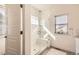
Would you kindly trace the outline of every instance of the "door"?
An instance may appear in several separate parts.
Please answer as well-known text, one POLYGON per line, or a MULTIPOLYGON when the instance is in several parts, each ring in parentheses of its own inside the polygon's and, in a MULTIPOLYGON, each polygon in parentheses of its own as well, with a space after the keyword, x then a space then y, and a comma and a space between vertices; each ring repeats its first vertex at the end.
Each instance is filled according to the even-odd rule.
POLYGON ((21 29, 21 18, 22 20, 21 15, 21 8, 19 4, 10 4, 8 5, 7 6, 7 13, 8 17, 7 15, 8 21, 8 26, 7 24, 8 28, 7 36, 6 43, 6 54, 13 55, 18 55, 22 54, 22 38, 21 34, 23 33, 20 33, 21 29))
POLYGON ((6 10, 5 5, 0 5, 0 54, 5 54, 5 42, 6 30, 6 20, 7 22, 6 17, 6 10))

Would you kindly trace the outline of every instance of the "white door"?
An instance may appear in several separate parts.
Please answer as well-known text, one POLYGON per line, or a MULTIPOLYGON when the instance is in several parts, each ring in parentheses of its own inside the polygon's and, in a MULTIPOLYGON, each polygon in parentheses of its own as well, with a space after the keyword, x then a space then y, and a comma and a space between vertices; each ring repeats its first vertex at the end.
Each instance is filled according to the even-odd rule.
POLYGON ((21 21, 20 23, 21 19, 21 9, 19 8, 21 8, 19 4, 9 4, 11 5, 7 5, 7 13, 8 17, 7 15, 8 21, 8 26, 7 24, 8 28, 7 36, 6 43, 6 54, 12 55, 10 54, 15 55, 23 54, 22 53, 21 47, 22 49, 21 43, 22 45, 21 38, 21 32, 20 34, 21 28, 21 21))
POLYGON ((6 20, 7 22, 6 17, 6 9, 4 5, 0 5, 0 54, 5 54, 5 41, 6 37, 5 39, 6 33, 6 20))

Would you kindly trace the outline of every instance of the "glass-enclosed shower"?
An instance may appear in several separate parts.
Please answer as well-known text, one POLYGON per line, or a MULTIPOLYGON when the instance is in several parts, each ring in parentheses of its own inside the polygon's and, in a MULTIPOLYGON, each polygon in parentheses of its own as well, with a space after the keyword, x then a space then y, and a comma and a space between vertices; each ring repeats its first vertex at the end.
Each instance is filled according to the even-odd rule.
POLYGON ((47 29, 45 25, 46 24, 44 19, 43 21, 42 18, 42 11, 37 10, 35 9, 31 9, 31 11, 32 11, 31 13, 33 14, 31 14, 31 54, 33 55, 37 54, 41 54, 44 50, 50 46, 50 38, 47 32, 46 31, 47 29), (37 12, 37 16, 36 14, 37 12), (32 12, 33 12, 35 13, 33 13, 32 12))

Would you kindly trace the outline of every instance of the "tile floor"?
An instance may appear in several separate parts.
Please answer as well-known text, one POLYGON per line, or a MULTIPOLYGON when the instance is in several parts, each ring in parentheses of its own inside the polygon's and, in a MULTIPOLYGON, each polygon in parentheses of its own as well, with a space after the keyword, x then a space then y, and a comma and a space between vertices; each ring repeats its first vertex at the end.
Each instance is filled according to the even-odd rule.
POLYGON ((49 49, 45 50, 47 51, 43 51, 45 52, 41 54, 43 55, 67 55, 67 53, 65 52, 60 51, 52 48, 49 49))

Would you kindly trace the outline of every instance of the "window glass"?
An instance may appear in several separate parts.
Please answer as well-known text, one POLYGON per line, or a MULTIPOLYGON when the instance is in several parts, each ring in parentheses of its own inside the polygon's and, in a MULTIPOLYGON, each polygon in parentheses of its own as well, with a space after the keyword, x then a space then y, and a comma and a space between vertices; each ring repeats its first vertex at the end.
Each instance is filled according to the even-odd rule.
POLYGON ((66 34, 67 32, 67 15, 62 15, 54 17, 56 18, 56 27, 54 28, 56 28, 55 32, 56 30, 56 33, 61 34, 66 34))
POLYGON ((38 24, 38 17, 34 16, 31 16, 31 24, 39 25, 38 24))

